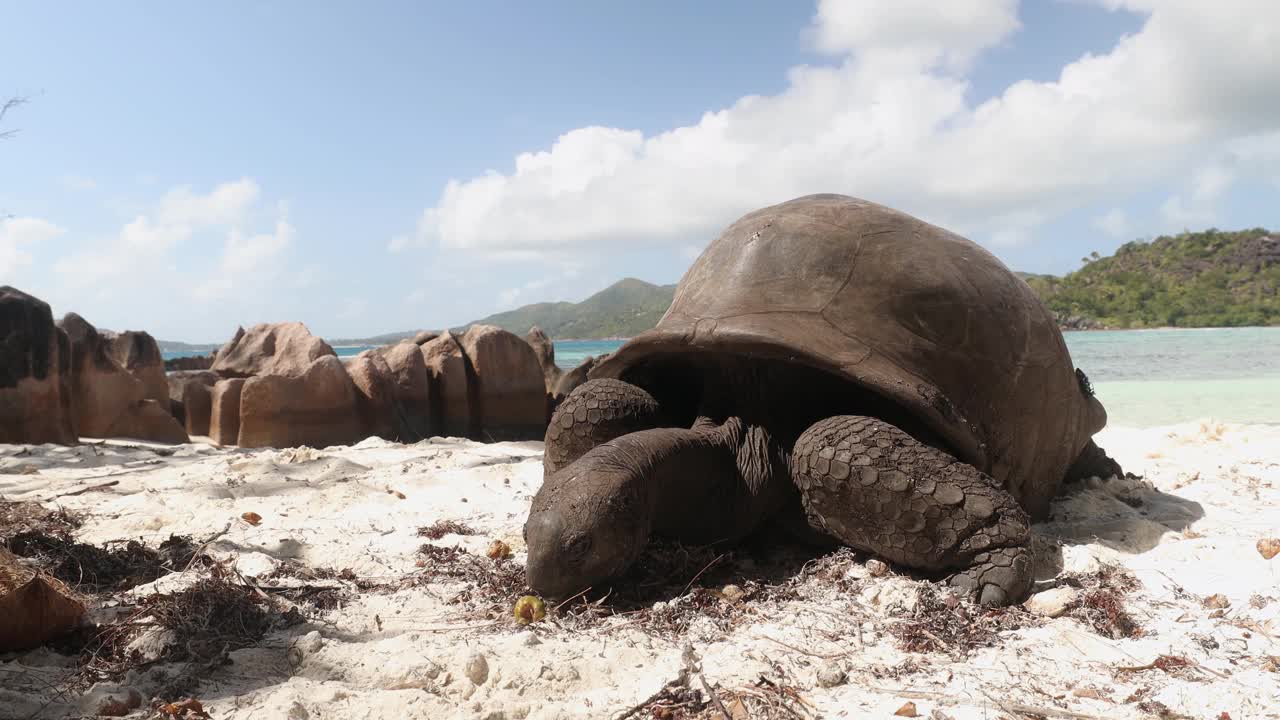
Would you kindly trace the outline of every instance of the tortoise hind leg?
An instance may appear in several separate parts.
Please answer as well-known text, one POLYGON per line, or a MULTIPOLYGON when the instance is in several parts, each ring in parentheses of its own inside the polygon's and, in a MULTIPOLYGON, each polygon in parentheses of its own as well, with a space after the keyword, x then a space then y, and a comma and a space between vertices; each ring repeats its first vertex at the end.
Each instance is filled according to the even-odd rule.
POLYGON ((549 423, 545 436, 544 475, 548 476, 575 461, 591 449, 610 440, 632 432, 660 427, 659 406, 652 396, 640 387, 615 379, 595 379, 578 386, 558 406, 549 423))
POLYGON ((1024 600, 1032 584, 1029 519, 1011 495, 987 475, 941 451, 923 444, 891 424, 867 416, 834 416, 814 424, 797 440, 791 468, 810 524, 849 545, 908 567, 931 571, 953 571, 947 583, 969 593, 985 605, 1005 605, 1024 600))

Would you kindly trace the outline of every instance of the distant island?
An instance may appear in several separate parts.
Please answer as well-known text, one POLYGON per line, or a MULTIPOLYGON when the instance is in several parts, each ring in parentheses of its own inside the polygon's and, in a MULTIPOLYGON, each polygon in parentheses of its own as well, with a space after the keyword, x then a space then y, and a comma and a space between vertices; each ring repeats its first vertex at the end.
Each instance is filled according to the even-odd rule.
MULTIPOLYGON (((1064 276, 1017 273, 1039 295, 1064 329, 1104 329, 1280 325, 1280 236, 1261 228, 1232 232, 1213 229, 1126 243, 1111 256, 1089 255, 1081 268, 1064 276)), ((479 319, 470 324, 492 324, 522 336, 535 324, 555 339, 624 339, 654 327, 671 303, 676 285, 657 285, 628 277, 580 302, 535 303, 479 319)), ((369 337, 329 339, 331 345, 382 345, 413 337, 421 330, 408 330, 369 337)), ((161 341, 161 350, 209 351, 218 347, 161 341)))
MULTIPOLYGON (((494 325, 522 336, 533 326, 538 326, 550 337, 558 339, 623 339, 631 337, 653 327, 670 306, 676 285, 656 285, 633 278, 625 278, 580 302, 536 303, 485 317, 453 329, 459 332, 468 325, 485 324, 494 325)), ((414 337, 420 330, 409 330, 362 338, 329 339, 330 345, 382 345, 414 337)))

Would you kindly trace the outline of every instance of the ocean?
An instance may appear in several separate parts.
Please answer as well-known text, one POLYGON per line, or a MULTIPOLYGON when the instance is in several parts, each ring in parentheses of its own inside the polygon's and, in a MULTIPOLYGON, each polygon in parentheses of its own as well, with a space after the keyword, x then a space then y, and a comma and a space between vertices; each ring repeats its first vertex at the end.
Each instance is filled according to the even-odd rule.
MULTIPOLYGON (((1086 372, 1108 412, 1110 426, 1147 427, 1205 419, 1227 422, 1280 424, 1280 327, 1266 328, 1229 328, 1064 332, 1074 364, 1086 372)), ((577 366, 585 357, 610 352, 623 345, 622 341, 590 340, 555 342, 557 366, 567 369, 577 366)), ((335 348, 340 357, 354 356, 369 346, 335 348)), ((165 358, 181 356, 185 353, 165 353, 165 358)))

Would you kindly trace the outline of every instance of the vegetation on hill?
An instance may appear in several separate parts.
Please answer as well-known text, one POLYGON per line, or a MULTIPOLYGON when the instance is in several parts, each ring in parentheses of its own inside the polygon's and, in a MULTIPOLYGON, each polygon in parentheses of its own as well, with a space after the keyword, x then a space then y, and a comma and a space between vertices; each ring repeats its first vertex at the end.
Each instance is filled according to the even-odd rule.
POLYGON ((475 324, 492 324, 523 336, 531 326, 537 325, 552 338, 562 339, 628 338, 653 327, 667 310, 674 296, 675 285, 656 285, 632 278, 626 278, 578 303, 537 303, 477 320, 475 324))
POLYGON ((1061 278, 1045 275, 1022 275, 1062 322, 1071 325, 1083 319, 1086 327, 1090 319, 1112 328, 1280 325, 1280 236, 1258 228, 1236 232, 1225 232, 1214 229, 1127 243, 1107 258, 1092 254, 1080 269, 1061 278))

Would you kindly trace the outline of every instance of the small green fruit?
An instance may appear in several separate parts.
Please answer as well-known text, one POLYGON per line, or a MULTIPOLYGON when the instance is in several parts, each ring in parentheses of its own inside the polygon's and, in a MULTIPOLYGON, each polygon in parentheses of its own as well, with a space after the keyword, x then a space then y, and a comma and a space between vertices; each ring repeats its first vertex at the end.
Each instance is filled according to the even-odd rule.
POLYGON ((546 612, 545 604, 542 599, 535 596, 527 595, 519 598, 514 605, 514 616, 518 624, 525 625, 540 621, 545 618, 546 612))

